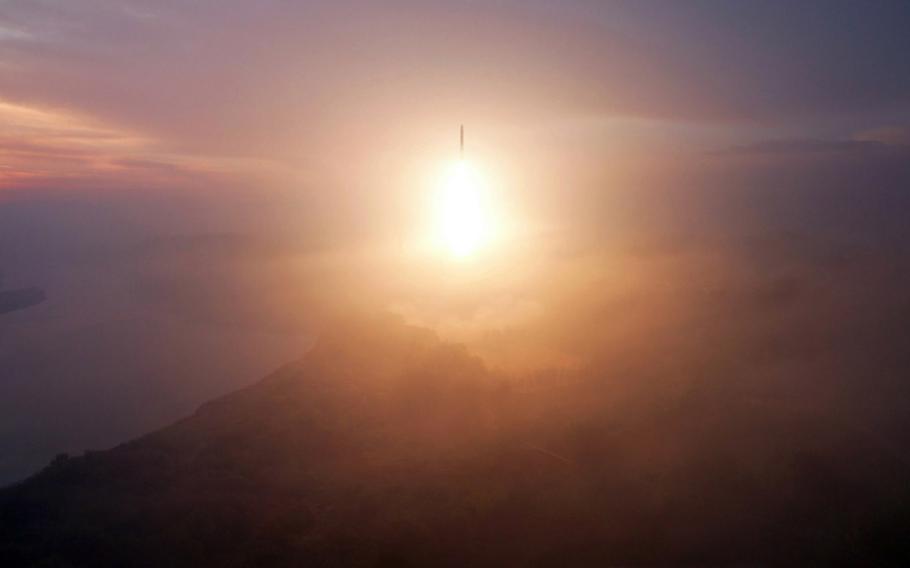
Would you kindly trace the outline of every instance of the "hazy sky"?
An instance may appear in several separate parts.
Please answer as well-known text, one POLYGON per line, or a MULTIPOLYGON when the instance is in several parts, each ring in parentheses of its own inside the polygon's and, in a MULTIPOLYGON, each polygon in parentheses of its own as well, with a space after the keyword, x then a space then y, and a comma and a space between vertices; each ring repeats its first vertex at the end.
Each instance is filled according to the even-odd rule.
POLYGON ((498 160, 511 182, 528 182, 522 171, 535 166, 544 177, 558 178, 609 175, 601 165, 631 153, 702 152, 767 140, 794 139, 786 153, 824 151, 823 142, 907 142, 910 87, 908 68, 910 9, 903 1, 734 2, 593 2, 575 1, 323 2, 6 0, 0 4, 0 112, 2 118, 0 187, 188 188, 217 184, 294 191, 352 191, 413 182, 422 167, 450 153, 458 123, 466 122, 476 150, 498 160))

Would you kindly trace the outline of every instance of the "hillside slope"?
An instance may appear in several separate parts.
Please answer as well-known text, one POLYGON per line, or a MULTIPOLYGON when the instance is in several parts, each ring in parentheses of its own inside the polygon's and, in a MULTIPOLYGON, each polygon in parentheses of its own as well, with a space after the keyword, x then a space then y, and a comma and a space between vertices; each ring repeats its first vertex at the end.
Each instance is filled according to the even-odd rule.
POLYGON ((348 324, 325 336, 303 360, 289 365, 252 386, 209 403, 176 424, 110 450, 57 460, 36 476, 0 492, 0 563, 4 566, 490 566, 702 563, 853 563, 898 558, 908 522, 908 466, 891 453, 842 428, 775 407, 714 392, 693 391, 679 398, 632 402, 601 388, 601 377, 580 374, 570 380, 536 381, 533 388, 499 377, 461 347, 440 342, 430 332, 390 322, 348 324))

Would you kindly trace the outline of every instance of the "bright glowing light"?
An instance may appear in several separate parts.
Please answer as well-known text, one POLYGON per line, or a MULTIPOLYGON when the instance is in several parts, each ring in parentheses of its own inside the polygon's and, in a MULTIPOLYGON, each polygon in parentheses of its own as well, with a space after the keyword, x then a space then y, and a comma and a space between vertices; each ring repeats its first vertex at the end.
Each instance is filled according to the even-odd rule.
POLYGON ((453 256, 463 259, 473 255, 490 240, 492 231, 488 190, 482 177, 468 162, 462 160, 452 166, 446 173, 441 182, 436 204, 437 210, 437 224, 441 239, 444 245, 453 256))

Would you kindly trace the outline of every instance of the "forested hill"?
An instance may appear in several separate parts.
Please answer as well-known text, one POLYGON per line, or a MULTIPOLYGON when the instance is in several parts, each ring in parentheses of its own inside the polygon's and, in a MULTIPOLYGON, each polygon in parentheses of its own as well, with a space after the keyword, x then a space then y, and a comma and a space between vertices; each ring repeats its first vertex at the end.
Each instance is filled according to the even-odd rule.
POLYGON ((308 355, 254 385, 203 405, 195 414, 171 426, 112 449, 57 459, 39 474, 0 492, 0 566, 461 566, 735 564, 746 560, 769 564, 842 563, 859 565, 878 560, 898 561, 910 521, 907 482, 910 470, 898 456, 839 424, 789 411, 771 401, 745 399, 722 389, 694 388, 679 395, 629 393, 618 381, 590 369, 548 382, 545 375, 530 383, 490 371, 462 347, 439 341, 432 333, 391 321, 347 324, 326 335, 308 355))

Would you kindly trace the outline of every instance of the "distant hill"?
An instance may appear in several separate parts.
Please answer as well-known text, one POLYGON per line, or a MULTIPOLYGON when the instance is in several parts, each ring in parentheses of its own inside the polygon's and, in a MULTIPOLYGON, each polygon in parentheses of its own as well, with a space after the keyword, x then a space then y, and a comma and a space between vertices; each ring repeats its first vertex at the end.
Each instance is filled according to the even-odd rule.
POLYGON ((523 383, 494 374, 462 347, 439 341, 431 332, 388 321, 352 322, 329 332, 307 356, 254 385, 203 405, 195 414, 171 426, 115 448, 76 457, 61 456, 33 478, 0 491, 0 566, 580 566, 668 564, 872 564, 881 560, 900 561, 910 519, 909 467, 902 460, 859 436, 776 408, 763 401, 733 399, 717 392, 692 392, 679 398, 637 402, 611 396, 596 373, 523 383))
POLYGON ((27 308, 45 301, 46 297, 45 293, 41 288, 31 287, 4 291, 0 291, 0 314, 10 312, 27 308))

